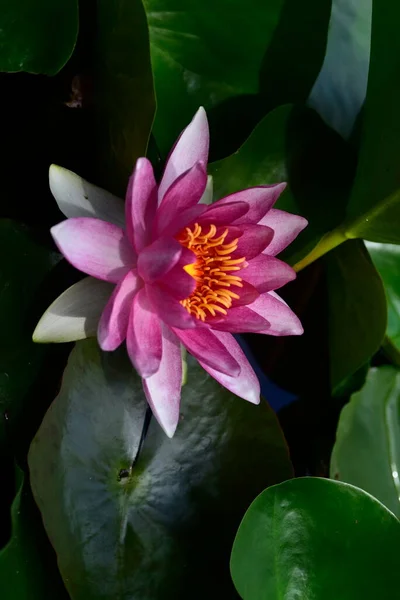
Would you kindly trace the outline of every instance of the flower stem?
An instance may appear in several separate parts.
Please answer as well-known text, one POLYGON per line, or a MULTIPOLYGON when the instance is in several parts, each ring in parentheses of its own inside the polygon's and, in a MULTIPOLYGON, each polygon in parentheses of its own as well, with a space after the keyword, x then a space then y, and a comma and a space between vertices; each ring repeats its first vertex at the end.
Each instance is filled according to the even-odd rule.
POLYGON ((321 239, 311 252, 298 262, 293 267, 297 273, 321 257, 347 240, 348 238, 342 228, 337 228, 323 236, 321 239))

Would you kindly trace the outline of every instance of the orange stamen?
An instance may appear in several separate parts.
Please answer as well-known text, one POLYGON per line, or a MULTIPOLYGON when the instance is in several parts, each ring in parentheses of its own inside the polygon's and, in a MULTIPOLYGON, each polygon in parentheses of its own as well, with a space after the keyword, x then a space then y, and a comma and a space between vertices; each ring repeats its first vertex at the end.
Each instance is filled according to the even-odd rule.
POLYGON ((226 315, 234 299, 239 299, 239 295, 227 288, 234 286, 240 289, 243 285, 241 277, 230 274, 245 268, 245 257, 232 259, 232 255, 237 249, 239 238, 228 243, 224 243, 229 232, 228 228, 216 238, 217 230, 216 225, 210 225, 208 231, 204 232, 201 226, 197 223, 191 228, 186 228, 177 236, 178 242, 195 253, 197 261, 184 267, 185 271, 194 278, 197 283, 195 290, 189 297, 180 302, 190 314, 204 322, 208 316, 226 315))

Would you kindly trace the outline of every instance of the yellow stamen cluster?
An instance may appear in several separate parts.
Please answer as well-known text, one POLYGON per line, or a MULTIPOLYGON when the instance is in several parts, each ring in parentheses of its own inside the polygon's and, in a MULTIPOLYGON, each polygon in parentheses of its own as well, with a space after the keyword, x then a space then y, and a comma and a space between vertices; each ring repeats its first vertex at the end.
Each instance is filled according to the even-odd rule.
POLYGON ((202 227, 196 223, 193 227, 184 229, 178 237, 179 242, 184 246, 194 252, 197 259, 195 263, 187 265, 185 269, 196 281, 197 285, 193 293, 187 298, 180 302, 189 313, 203 321, 210 315, 214 317, 218 314, 226 315, 232 304, 233 299, 238 299, 239 295, 229 288, 234 287, 243 288, 241 277, 229 273, 238 271, 244 267, 245 257, 232 259, 232 253, 236 251, 238 243, 238 238, 228 243, 224 243, 229 231, 228 228, 217 237, 217 227, 211 224, 207 233, 203 232, 202 227))

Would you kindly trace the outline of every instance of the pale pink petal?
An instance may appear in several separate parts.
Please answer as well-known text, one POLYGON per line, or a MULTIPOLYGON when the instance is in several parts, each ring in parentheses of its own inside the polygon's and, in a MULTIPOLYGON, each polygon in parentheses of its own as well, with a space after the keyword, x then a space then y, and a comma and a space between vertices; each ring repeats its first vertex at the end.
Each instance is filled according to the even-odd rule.
POLYGON ((179 418, 179 410, 181 393, 182 377, 182 362, 180 344, 179 340, 169 328, 163 324, 162 327, 162 357, 159 369, 155 374, 143 380, 143 386, 146 397, 154 415, 161 427, 169 437, 173 437, 179 418))
POLYGON ((184 330, 172 328, 174 332, 183 344, 191 354, 212 368, 231 376, 237 376, 240 372, 240 367, 238 363, 229 352, 226 348, 219 340, 215 333, 209 329, 203 328, 197 328, 193 330, 184 330))
POLYGON ((130 313, 134 297, 138 290, 141 284, 140 279, 137 274, 136 269, 128 273, 116 286, 103 312, 100 319, 97 332, 99 345, 105 351, 113 351, 124 341, 126 337, 130 313))
POLYGON ((153 285, 147 285, 146 287, 149 299, 151 300, 152 304, 160 319, 172 327, 178 327, 181 329, 192 329, 198 326, 197 319, 191 316, 188 312, 173 295, 169 294, 168 288, 158 283, 153 285))
POLYGON ((274 256, 278 254, 288 246, 308 224, 308 221, 303 217, 289 213, 276 209, 272 209, 260 220, 259 224, 267 226, 274 230, 274 236, 271 242, 263 253, 274 256))
POLYGON ((51 233, 60 251, 73 266, 81 271, 99 279, 115 283, 119 282, 136 263, 136 256, 128 241, 124 231, 116 225, 92 218, 71 218, 51 228, 51 233))
POLYGON ((276 336, 291 335, 301 335, 303 332, 303 328, 299 319, 283 300, 283 299, 273 292, 269 292, 261 295, 248 307, 263 317, 271 324, 271 327, 262 332, 267 334, 276 336))
POLYGON ((167 191, 159 207, 157 214, 157 218, 159 226, 162 230, 169 226, 182 212, 198 204, 206 187, 207 181, 207 176, 203 163, 196 163, 193 167, 178 177, 173 183, 167 191))
POLYGON ((138 258, 137 264, 139 274, 147 283, 151 283, 164 276, 177 264, 182 254, 183 246, 174 239, 169 237, 163 237, 158 239, 150 245, 143 249, 138 258))
POLYGON ((245 257, 247 262, 259 255, 270 244, 274 234, 273 230, 271 228, 260 225, 252 225, 246 224, 238 227, 242 230, 242 235, 239 237, 237 250, 232 255, 234 258, 239 257, 245 257))
POLYGON ((159 221, 157 213, 154 225, 154 238, 157 238, 161 236, 168 236, 172 237, 178 234, 187 226, 192 226, 203 213, 207 210, 207 206, 199 204, 183 211, 179 215, 175 215, 174 220, 162 226, 159 221))
POLYGON ((296 273, 290 266, 276 258, 265 254, 260 254, 249 262, 248 266, 240 271, 240 275, 242 279, 250 283, 260 292, 268 292, 279 288, 296 278, 296 273))
POLYGON ((129 181, 126 197, 125 209, 126 219, 126 229, 129 240, 138 253, 151 241, 152 226, 155 216, 157 208, 157 186, 154 177, 152 165, 146 158, 138 158, 134 171, 129 181))
POLYGON ((230 333, 214 331, 214 334, 239 364, 241 369, 239 375, 235 377, 230 376, 212 368, 201 360, 198 359, 202 367, 214 378, 222 385, 230 391, 240 397, 254 404, 259 404, 260 400, 260 385, 257 377, 239 345, 230 333))
POLYGON ((160 203, 166 191, 181 174, 189 169, 196 163, 200 161, 206 165, 208 161, 209 139, 209 132, 207 118, 204 108, 200 107, 191 122, 182 132, 170 154, 167 160, 163 176, 159 188, 159 201, 160 203))
POLYGON ((159 318, 154 312, 151 304, 147 296, 146 289, 142 288, 137 293, 134 299, 129 320, 127 332, 127 350, 132 363, 141 377, 146 378, 156 373, 160 365, 162 354, 162 347, 161 326, 159 318))
POLYGON ((268 328, 270 324, 266 319, 253 311, 247 306, 241 306, 237 307, 232 307, 227 310, 227 315, 222 318, 215 318, 211 317, 207 321, 211 326, 213 330, 225 331, 233 333, 260 332, 268 328))
POLYGON ((216 226, 227 226, 247 213, 249 209, 249 205, 245 202, 235 202, 218 206, 215 204, 208 206, 203 214, 198 219, 199 224, 203 226, 204 225, 212 224, 216 226))
POLYGON ((244 216, 240 217, 235 221, 235 225, 247 223, 252 224, 257 224, 271 208, 275 203, 286 186, 286 183, 280 183, 278 184, 254 187, 242 190, 232 194, 218 201, 214 205, 215 207, 234 202, 246 202, 249 206, 249 210, 244 216))

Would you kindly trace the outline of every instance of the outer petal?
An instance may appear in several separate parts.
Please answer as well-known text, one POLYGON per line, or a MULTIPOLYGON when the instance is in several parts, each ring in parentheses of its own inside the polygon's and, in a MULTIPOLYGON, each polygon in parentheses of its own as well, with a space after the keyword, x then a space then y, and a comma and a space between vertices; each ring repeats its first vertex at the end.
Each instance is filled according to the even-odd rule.
POLYGON ((239 364, 220 341, 214 332, 209 329, 197 328, 191 331, 172 328, 174 332, 178 337, 182 343, 192 355, 206 364, 210 367, 233 377, 238 376, 240 372, 240 368, 239 364))
POLYGON ((260 385, 256 375, 239 345, 230 333, 215 331, 214 333, 218 339, 226 348, 238 363, 241 367, 240 376, 232 377, 214 369, 199 359, 199 361, 202 367, 223 386, 236 395, 254 404, 259 404, 260 400, 260 385))
POLYGON ((127 348, 130 359, 141 377, 149 377, 159 370, 162 353, 161 325, 158 317, 153 311, 152 306, 147 296, 145 288, 142 288, 136 295, 133 303, 127 331, 127 348))
POLYGON ((158 283, 153 285, 147 285, 146 287, 149 298, 160 319, 170 326, 173 327, 178 327, 181 329, 192 329, 199 325, 198 324, 197 320, 188 313, 188 312, 173 295, 169 293, 167 287, 158 283))
POLYGON ((165 194, 157 212, 157 221, 160 229, 165 229, 179 215, 184 211, 198 204, 206 187, 207 179, 207 175, 203 163, 197 163, 177 178, 169 188, 165 194))
POLYGON ((235 225, 247 223, 252 224, 257 224, 273 206, 287 185, 286 183, 278 183, 280 184, 252 187, 232 194, 216 202, 213 206, 219 206, 234 202, 246 202, 249 206, 249 210, 246 214, 235 221, 235 225))
POLYGON ((129 181, 126 197, 125 209, 126 217, 126 228, 128 237, 131 243, 139 253, 151 240, 152 225, 157 209, 157 186, 154 177, 152 165, 146 158, 139 158, 136 163, 135 169, 129 181))
POLYGON ((261 293, 277 289, 296 278, 296 273, 290 266, 276 258, 265 254, 260 254, 249 262, 247 267, 240 271, 240 275, 243 280, 251 284, 261 293))
POLYGON ((71 171, 56 165, 51 165, 49 171, 49 182, 51 191, 61 211, 69 218, 80 217, 93 217, 124 227, 125 221, 123 201, 110 193, 86 181, 71 171))
POLYGON ((51 342, 69 342, 91 337, 96 335, 99 320, 108 300, 114 289, 114 285, 91 277, 87 277, 69 288, 54 301, 42 316, 33 334, 33 341, 46 343, 51 342))
POLYGON ((290 335, 301 335, 303 332, 303 328, 299 319, 283 300, 283 299, 273 292, 260 295, 249 307, 249 308, 263 317, 270 322, 271 327, 260 333, 277 336, 290 335))
POLYGON ((209 132, 207 118, 204 108, 200 107, 189 125, 183 130, 167 160, 163 176, 159 188, 159 201, 160 203, 165 193, 178 176, 192 167, 197 162, 201 161, 206 165, 208 161, 209 139, 209 132))
POLYGON ((259 224, 267 226, 274 230, 274 236, 271 242, 265 250, 265 254, 274 255, 278 254, 292 242, 307 225, 308 221, 303 217, 289 213, 276 209, 272 209, 260 220, 259 224))
POLYGON ((269 246, 274 235, 274 232, 271 228, 260 225, 250 225, 247 224, 237 227, 242 230, 242 234, 239 239, 237 250, 233 253, 232 257, 245 257, 246 261, 250 261, 261 253, 265 248, 269 246))
POLYGON ((178 339, 167 326, 162 325, 162 357, 159 369, 155 374, 143 380, 143 387, 148 401, 153 413, 160 425, 168 436, 172 437, 175 431, 179 418, 179 409, 181 393, 182 377, 182 362, 180 344, 178 339))
POLYGON ((265 318, 251 310, 248 306, 231 307, 227 312, 227 316, 223 318, 209 319, 208 323, 212 326, 213 330, 223 331, 233 333, 240 333, 265 331, 270 325, 268 321, 265 318))
POLYGON ((158 239, 150 245, 145 248, 140 254, 138 258, 138 271, 140 275, 146 282, 151 283, 162 277, 176 265, 181 257, 182 253, 182 245, 171 237, 163 237, 158 239))
POLYGON ((50 230, 59 249, 71 264, 78 269, 99 279, 116 283, 136 264, 136 257, 122 229, 110 223, 90 218, 71 218, 55 226, 50 230))
POLYGON ((101 348, 106 351, 113 351, 125 340, 127 332, 128 325, 133 299, 139 288, 141 283, 136 271, 130 271, 120 282, 115 288, 101 316, 98 328, 98 341, 101 348))

